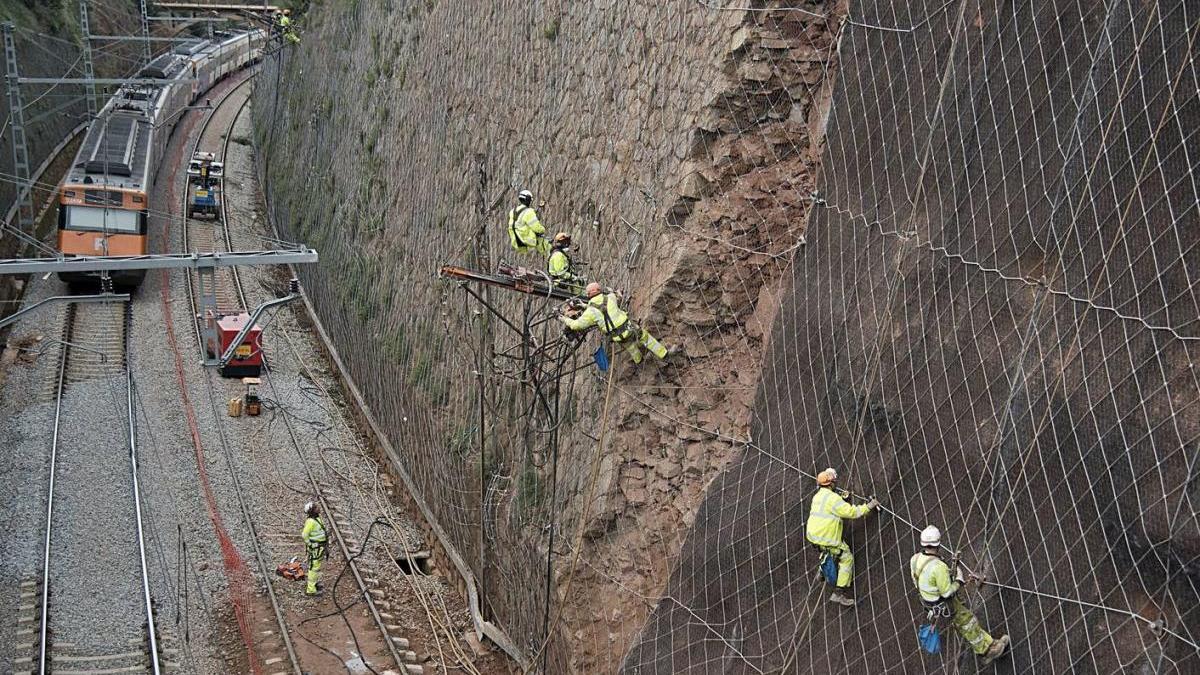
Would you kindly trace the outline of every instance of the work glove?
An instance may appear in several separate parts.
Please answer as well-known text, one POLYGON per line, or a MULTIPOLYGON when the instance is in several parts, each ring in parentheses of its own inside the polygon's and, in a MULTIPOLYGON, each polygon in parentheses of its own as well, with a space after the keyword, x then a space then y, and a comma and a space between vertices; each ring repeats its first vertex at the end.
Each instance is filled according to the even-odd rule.
POLYGON ((867 504, 868 508, 872 510, 878 510, 880 506, 880 502, 875 498, 873 496, 867 504))

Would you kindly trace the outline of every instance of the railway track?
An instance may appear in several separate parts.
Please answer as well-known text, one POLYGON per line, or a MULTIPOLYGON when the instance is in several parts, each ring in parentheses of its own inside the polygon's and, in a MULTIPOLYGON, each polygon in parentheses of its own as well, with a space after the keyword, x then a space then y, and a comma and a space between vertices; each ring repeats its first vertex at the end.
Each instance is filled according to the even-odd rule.
MULTIPOLYGON (((284 415, 290 442, 297 453, 300 465, 304 467, 308 484, 305 488, 318 497, 325 515, 326 526, 347 564, 357 588, 357 594, 364 603, 380 636, 381 653, 390 655, 400 672, 421 672, 406 666, 397 648, 407 646, 403 640, 393 640, 376 605, 367 580, 353 560, 352 542, 348 542, 333 516, 335 510, 327 503, 319 484, 303 458, 289 419, 284 415)), ((301 665, 297 650, 289 634, 287 619, 289 612, 282 607, 271 582, 274 572, 268 563, 259 539, 277 541, 282 548, 290 542, 299 543, 297 530, 259 532, 254 523, 235 468, 230 464, 230 472, 244 520, 253 535, 254 555, 259 572, 266 581, 267 593, 278 625, 282 648, 292 672, 301 673, 301 665)), ((250 100, 244 82, 228 92, 216 105, 202 124, 193 152, 202 149, 210 151, 220 140, 219 160, 226 162, 234 125, 250 100), (216 119, 224 119, 228 126, 223 129, 213 126, 216 119)), ((226 251, 234 249, 228 205, 228 190, 223 190, 219 217, 210 223, 184 218, 183 223, 183 239, 191 251, 226 251)), ((247 298, 236 267, 219 270, 217 277, 218 305, 222 311, 239 311, 247 306, 247 298)), ((224 403, 230 392, 217 390, 222 380, 210 370, 203 380, 215 420, 224 420, 224 403)), ((193 273, 187 279, 189 300, 194 317, 198 311, 197 281, 193 273)), ((235 454, 224 424, 218 424, 219 438, 227 461, 235 454)), ((296 521, 294 510, 272 514, 276 522, 296 521)), ((198 321, 192 323, 198 349, 204 349, 198 321)), ((274 387, 269 368, 264 367, 262 378, 269 390, 274 387)), ((347 638, 357 643, 360 638, 351 630, 347 638)), ((231 180, 233 173, 227 164, 225 181, 231 180)), ((273 660, 282 668, 284 656, 275 656, 273 660)), ((385 664, 374 664, 381 673, 385 664)))
MULTIPOLYGON (((217 397, 210 373, 206 373, 202 379, 218 425, 220 442, 230 474, 242 519, 249 531, 254 564, 265 585, 273 619, 267 617, 254 632, 256 654, 271 675, 302 674, 300 661, 290 636, 284 612, 270 580, 274 572, 263 553, 251 513, 235 468, 231 465, 229 441, 220 422, 222 413, 216 406, 217 397)), ((187 216, 188 191, 184 189, 180 212, 182 216, 182 239, 187 250, 192 251, 210 250, 221 228, 217 223, 201 224, 187 216)), ((186 156, 188 160, 208 142, 207 135, 218 112, 230 104, 231 98, 241 91, 245 97, 240 105, 250 98, 243 92, 253 77, 248 77, 222 95, 202 121, 195 143, 186 156)), ((191 324, 199 349, 204 350, 198 322, 198 302, 194 274, 189 272, 186 277, 192 319, 191 324)), ((225 271, 219 270, 215 277, 219 305, 232 304, 232 280, 225 271)), ((225 197, 222 193, 222 215, 218 220, 223 219, 225 197)), ((259 672, 258 666, 251 664, 254 671, 259 672)))
POLYGON ((66 305, 55 380, 41 577, 22 580, 14 672, 67 675, 171 672, 176 667, 174 637, 165 638, 157 627, 146 561, 141 490, 139 481, 133 381, 128 346, 131 311, 129 303, 66 305))

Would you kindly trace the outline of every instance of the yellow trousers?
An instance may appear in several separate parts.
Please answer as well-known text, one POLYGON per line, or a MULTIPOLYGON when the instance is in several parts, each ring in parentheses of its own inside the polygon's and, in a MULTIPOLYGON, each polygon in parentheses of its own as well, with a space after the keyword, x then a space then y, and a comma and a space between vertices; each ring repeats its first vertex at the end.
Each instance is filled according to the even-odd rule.
POLYGON ((306 576, 307 585, 306 590, 306 595, 315 595, 318 591, 317 586, 320 576, 320 571, 322 567, 322 562, 325 558, 326 549, 323 545, 319 547, 308 547, 308 570, 306 576))
POLYGON ((849 547, 845 542, 841 542, 838 547, 821 547, 825 552, 836 561, 838 567, 836 586, 839 590, 848 588, 851 584, 853 576, 854 566, 854 557, 849 547))
POLYGON ((639 333, 636 340, 628 338, 618 342, 614 341, 622 345, 627 353, 635 364, 640 364, 643 359, 641 348, 644 347, 658 358, 662 359, 666 357, 667 349, 645 329, 638 329, 639 333))
POLYGON ((948 601, 952 615, 951 622, 957 633, 968 642, 976 655, 984 655, 992 645, 993 639, 988 632, 984 630, 971 610, 966 607, 956 595, 948 601))

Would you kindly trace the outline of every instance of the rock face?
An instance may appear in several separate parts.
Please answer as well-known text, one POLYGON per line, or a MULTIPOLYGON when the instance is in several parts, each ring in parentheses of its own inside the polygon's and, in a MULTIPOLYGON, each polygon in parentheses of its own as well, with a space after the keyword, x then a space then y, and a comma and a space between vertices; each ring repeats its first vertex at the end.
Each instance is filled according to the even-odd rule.
POLYGON ((919 527, 938 523, 964 563, 1002 585, 962 595, 991 631, 1012 634, 1015 650, 998 672, 1200 672, 1200 533, 1197 453, 1200 395, 1193 367, 1198 330, 1196 181, 1200 103, 1195 94, 1195 40, 1177 40, 1182 25, 1195 25, 1186 0, 1155 3, 1062 2, 1016 3, 1021 9, 967 0, 939 6, 896 0, 854 2, 841 38, 839 79, 821 163, 820 199, 791 267, 763 368, 752 427, 754 446, 711 483, 663 598, 623 663, 628 673, 988 672, 952 634, 937 657, 920 652, 914 635, 923 618, 908 575, 919 527), (817 557, 803 536, 814 472, 830 464, 839 468, 845 486, 862 496, 878 495, 888 511, 846 527, 856 555, 855 611, 826 604, 827 589, 814 582, 817 557))
MULTIPOLYGON (((808 12, 729 12, 693 2, 405 2, 359 0, 317 5, 300 21, 304 44, 268 58, 256 92, 257 138, 272 214, 283 235, 317 247, 324 264, 301 271, 308 293, 373 413, 403 457, 426 503, 477 579, 485 614, 515 642, 521 657, 547 672, 612 672, 658 598, 707 486, 744 447, 763 349, 775 319, 778 285, 803 236, 830 90, 838 23, 833 3, 807 2, 808 12), (623 353, 613 354, 616 376, 607 380, 585 364, 599 342, 593 336, 558 368, 548 354, 523 359, 518 335, 455 284, 435 279, 440 265, 455 264, 489 270, 502 260, 538 267, 542 263, 509 250, 505 216, 522 187, 533 190, 547 229, 572 232, 589 277, 626 291, 632 316, 667 344, 682 349, 671 365, 631 366, 623 353)), ((547 345, 558 339, 553 306, 497 290, 476 289, 506 319, 547 345)))

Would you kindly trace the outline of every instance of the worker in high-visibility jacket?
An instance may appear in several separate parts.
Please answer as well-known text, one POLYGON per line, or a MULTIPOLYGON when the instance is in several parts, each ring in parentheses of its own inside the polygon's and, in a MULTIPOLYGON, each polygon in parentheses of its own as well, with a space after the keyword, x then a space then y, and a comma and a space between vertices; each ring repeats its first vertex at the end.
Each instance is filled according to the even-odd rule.
POLYGON ((603 293, 599 283, 593 282, 587 285, 585 292, 589 299, 582 311, 573 311, 568 305, 560 319, 571 331, 581 332, 596 326, 615 343, 622 345, 635 364, 641 363, 643 356, 640 348, 644 347, 659 359, 665 359, 669 351, 646 330, 640 328, 619 305, 616 292, 603 293))
POLYGON ((851 505, 835 491, 837 472, 831 467, 818 473, 816 480, 819 487, 813 497, 806 527, 806 539, 823 553, 835 561, 837 568, 835 588, 829 598, 830 602, 846 607, 853 607, 855 602, 849 595, 849 589, 853 578, 854 558, 850 549, 843 539, 843 519, 857 519, 866 515, 880 505, 873 497, 867 504, 851 505))
POLYGON ((293 29, 290 15, 291 9, 284 9, 277 12, 275 16, 277 29, 290 44, 297 44, 301 41, 293 29))
POLYGON ((513 249, 519 252, 537 252, 544 256, 548 256, 550 252, 550 241, 545 237, 546 230, 540 220, 536 211, 532 206, 533 194, 528 190, 521 190, 518 196, 518 205, 508 213, 508 230, 511 244, 513 249))
POLYGON ((327 536, 323 521, 320 516, 319 506, 313 502, 307 502, 304 507, 306 518, 301 534, 306 548, 308 565, 306 594, 312 596, 318 595, 322 590, 318 582, 322 565, 327 556, 327 536))
POLYGON ((553 284, 574 294, 581 294, 584 290, 585 278, 575 273, 573 260, 570 255, 572 241, 570 235, 561 231, 554 236, 550 255, 547 261, 547 272, 553 284))
POLYGON ((1005 653, 1010 641, 1007 634, 995 639, 982 627, 972 611, 958 598, 958 591, 964 586, 980 583, 981 579, 971 576, 964 580, 963 570, 956 565, 955 577, 952 581, 949 565, 940 556, 940 530, 931 524, 921 532, 920 539, 922 550, 910 558, 910 574, 928 613, 931 623, 938 617, 948 618, 957 633, 969 644, 976 655, 983 657, 983 664, 989 664, 1005 653))

